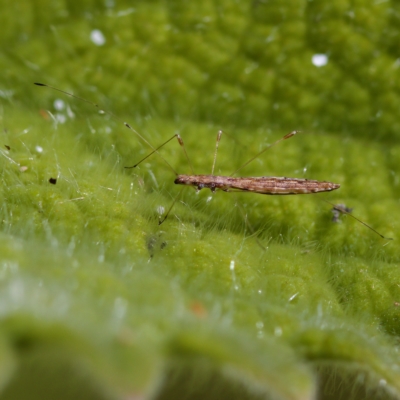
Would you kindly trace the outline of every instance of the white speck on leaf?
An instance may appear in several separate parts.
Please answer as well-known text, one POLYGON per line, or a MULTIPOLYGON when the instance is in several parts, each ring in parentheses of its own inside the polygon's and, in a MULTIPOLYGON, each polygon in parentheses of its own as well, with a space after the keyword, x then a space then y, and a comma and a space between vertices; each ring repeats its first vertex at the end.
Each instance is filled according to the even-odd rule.
POLYGON ((90 34, 90 38, 93 43, 98 46, 100 46, 104 45, 106 41, 105 37, 101 31, 97 29, 93 29, 90 34))
POLYGON ((328 62, 328 56, 325 54, 314 54, 312 57, 312 64, 317 67, 321 67, 326 65, 328 62))

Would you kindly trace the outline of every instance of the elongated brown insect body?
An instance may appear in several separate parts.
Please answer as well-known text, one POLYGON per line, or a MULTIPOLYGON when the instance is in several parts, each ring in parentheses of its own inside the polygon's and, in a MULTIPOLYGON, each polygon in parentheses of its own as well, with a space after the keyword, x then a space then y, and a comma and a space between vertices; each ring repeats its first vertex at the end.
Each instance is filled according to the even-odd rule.
POLYGON ((219 189, 227 192, 234 191, 252 192, 261 194, 272 195, 284 195, 307 194, 330 191, 340 188, 340 185, 331 182, 303 179, 280 177, 233 177, 209 175, 178 175, 174 182, 176 184, 193 186, 200 190, 204 188, 208 188, 212 191, 219 189))
MULTIPOLYGON (((147 139, 134 129, 130 124, 123 122, 123 124, 135 134, 153 150, 150 153, 134 165, 126 168, 135 168, 150 156, 155 153, 160 157, 173 172, 176 176, 174 183, 182 185, 191 186, 199 190, 207 188, 214 192, 218 189, 227 192, 245 192, 269 195, 287 195, 308 194, 331 191, 340 188, 340 185, 332 182, 294 178, 280 177, 232 177, 238 172, 273 146, 297 134, 300 131, 292 131, 263 149, 241 166, 229 176, 215 176, 214 172, 219 144, 223 132, 219 131, 217 137, 213 162, 211 171, 211 175, 199 175, 195 174, 182 139, 179 134, 175 134, 170 138, 160 145, 156 147, 152 146, 147 139), (174 139, 176 138, 183 150, 190 167, 192 174, 188 175, 178 174, 170 164, 159 152, 161 148, 174 139)), ((338 218, 339 213, 347 214, 383 238, 388 240, 392 239, 384 236, 367 224, 351 214, 351 209, 340 204, 336 205, 324 199, 321 199, 333 207, 335 222, 338 218)), ((35 83, 35 85, 49 88, 92 105, 104 113, 108 114, 116 120, 120 121, 113 113, 102 110, 99 105, 76 95, 43 83, 35 83)), ((180 195, 180 193, 175 199, 163 218, 159 220, 159 224, 163 223, 169 214, 180 195)))

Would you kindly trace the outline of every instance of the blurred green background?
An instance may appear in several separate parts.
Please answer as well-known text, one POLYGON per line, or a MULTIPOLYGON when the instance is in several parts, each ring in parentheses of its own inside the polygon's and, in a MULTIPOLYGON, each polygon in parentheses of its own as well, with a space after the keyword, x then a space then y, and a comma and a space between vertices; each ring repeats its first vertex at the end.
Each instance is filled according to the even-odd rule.
MULTIPOLYGON (((149 1, 1 1, 0 97, 1 107, 0 377, 1 399, 77 399, 268 398, 281 399, 400 398, 398 343, 400 308, 398 236, 399 229, 400 83, 399 66, 400 6, 397 2, 337 1, 149 1), (226 134, 221 139, 215 173, 228 176, 258 152, 290 131, 301 130, 300 134, 266 152, 239 172, 244 176, 283 176, 324 180, 342 184, 337 192, 303 196, 269 196, 185 190, 163 225, 157 223, 180 191, 173 183, 175 175, 161 157, 154 155, 135 169, 125 169, 152 151, 139 135, 155 147, 176 134, 181 135, 196 173, 211 174, 216 135, 221 128, 226 134), (385 240, 350 217, 341 215, 339 223, 332 222, 331 206, 320 199, 352 208, 354 215, 394 241, 385 240), (33 84, 43 82, 87 99, 108 112, 102 114, 91 104, 33 84)), ((191 172, 181 147, 174 140, 161 150, 162 157, 179 173, 191 172)))

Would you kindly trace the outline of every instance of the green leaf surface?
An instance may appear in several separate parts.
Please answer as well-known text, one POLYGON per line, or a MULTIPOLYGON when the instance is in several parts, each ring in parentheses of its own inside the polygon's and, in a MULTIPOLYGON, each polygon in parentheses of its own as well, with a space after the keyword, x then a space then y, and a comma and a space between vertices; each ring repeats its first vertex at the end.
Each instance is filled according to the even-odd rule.
POLYGON ((0 169, 0 399, 202 399, 385 399, 400 398, 400 367, 398 347, 400 309, 399 262, 400 83, 398 50, 400 7, 395 1, 380 2, 254 1, 146 1, 66 2, 59 0, 30 2, 2 0, 1 26, 0 81, 1 120, 0 169), (184 152, 175 139, 135 168, 127 169, 177 133, 182 137, 195 174, 211 174, 217 133, 223 130, 214 174, 228 176, 269 145, 293 130, 301 131, 249 163, 237 174, 243 176, 276 176, 325 180, 341 184, 341 188, 331 193, 287 196, 184 190, 178 198, 179 188, 174 185, 175 174, 192 173, 184 152), (355 216, 392 241, 385 240, 347 214, 332 222, 332 204, 345 204, 355 216), (33 84, 41 81, 89 100, 85 101, 33 84), (163 225, 157 222, 177 200, 163 225))

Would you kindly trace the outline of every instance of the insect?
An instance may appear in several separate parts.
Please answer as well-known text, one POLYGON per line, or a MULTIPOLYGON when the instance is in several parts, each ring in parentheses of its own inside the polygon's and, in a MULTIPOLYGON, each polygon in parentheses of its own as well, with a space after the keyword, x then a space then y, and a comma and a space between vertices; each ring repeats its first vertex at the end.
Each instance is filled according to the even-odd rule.
MULTIPOLYGON (((233 177, 239 170, 243 168, 271 147, 282 141, 290 138, 295 135, 298 131, 293 131, 287 134, 264 149, 229 176, 222 176, 214 175, 214 172, 218 148, 223 133, 220 129, 217 136, 216 146, 211 174, 209 175, 202 175, 194 174, 192 166, 192 175, 179 174, 174 171, 176 175, 175 184, 190 186, 195 187, 198 191, 207 188, 213 192, 220 190, 227 192, 250 192, 268 195, 285 195, 308 194, 336 190, 341 186, 331 182, 305 179, 281 177, 233 177)), ((135 168, 141 163, 157 151, 175 137, 183 148, 186 156, 188 158, 183 142, 179 135, 175 135, 165 142, 133 166, 124 168, 135 168)), ((172 208, 172 206, 159 223, 164 222, 172 208)))
MULTIPOLYGON (((176 184, 195 186, 199 190, 205 188, 209 188, 213 193, 217 188, 226 192, 239 191, 245 191, 268 195, 285 195, 306 194, 336 190, 341 186, 335 183, 323 181, 282 177, 243 177, 221 176, 216 176, 212 173, 211 175, 178 175, 174 182, 176 184)), ((285 140, 295 135, 298 131, 294 131, 281 138, 285 140)), ((220 130, 218 138, 223 133, 220 130)))
MULTIPOLYGON (((174 135, 159 146, 155 148, 139 133, 129 124, 124 121, 124 125, 133 132, 153 150, 153 151, 134 165, 126 168, 134 168, 155 153, 159 155, 176 175, 174 183, 194 187, 199 191, 205 188, 210 189, 213 193, 217 190, 221 190, 225 192, 249 192, 267 195, 287 195, 310 194, 335 190, 340 188, 340 185, 332 182, 313 180, 296 178, 278 177, 233 177, 236 173, 273 146, 294 136, 299 131, 292 131, 265 148, 249 160, 229 176, 222 176, 214 175, 215 166, 219 144, 223 131, 218 132, 211 175, 201 175, 195 174, 186 151, 183 140, 178 133, 174 135), (174 139, 175 137, 183 149, 184 153, 192 171, 191 175, 178 174, 168 162, 158 152, 161 148, 174 139)), ((78 99, 94 106, 104 113, 108 114, 118 121, 119 119, 114 114, 100 109, 99 105, 83 98, 49 85, 41 83, 33 83, 36 85, 50 88, 69 96, 78 99)), ((351 210, 343 207, 336 206, 328 201, 323 200, 332 206, 335 211, 349 215, 384 239, 393 239, 385 237, 370 226, 351 214, 351 210)), ((178 196, 159 223, 160 224, 164 222, 178 198, 178 196)))
POLYGON ((332 220, 332 222, 339 223, 337 222, 341 222, 340 218, 340 214, 344 212, 347 213, 351 213, 353 209, 348 207, 344 204, 336 204, 331 210, 333 215, 332 220))

